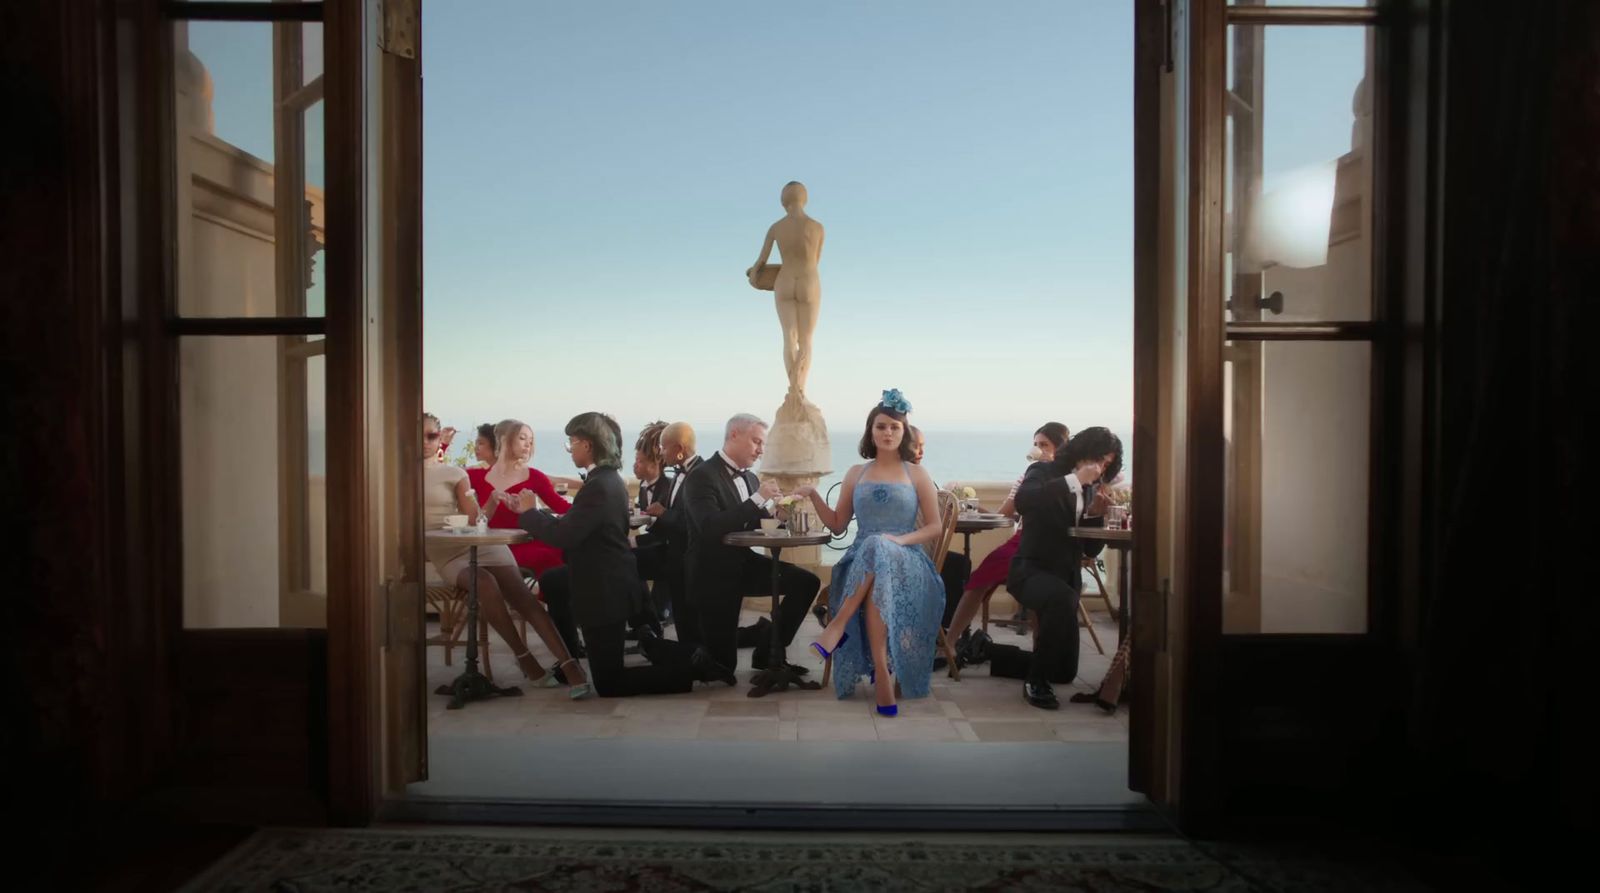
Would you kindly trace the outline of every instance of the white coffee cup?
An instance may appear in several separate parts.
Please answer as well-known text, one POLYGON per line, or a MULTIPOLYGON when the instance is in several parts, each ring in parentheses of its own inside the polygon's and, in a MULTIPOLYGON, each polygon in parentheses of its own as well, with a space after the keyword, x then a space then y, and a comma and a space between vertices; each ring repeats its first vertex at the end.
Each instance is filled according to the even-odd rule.
POLYGON ((466 514, 453 514, 444 516, 445 526, 452 529, 466 528, 468 519, 466 514))
POLYGON ((776 532, 779 528, 780 520, 773 518, 765 518, 760 520, 761 531, 766 534, 771 534, 776 532))

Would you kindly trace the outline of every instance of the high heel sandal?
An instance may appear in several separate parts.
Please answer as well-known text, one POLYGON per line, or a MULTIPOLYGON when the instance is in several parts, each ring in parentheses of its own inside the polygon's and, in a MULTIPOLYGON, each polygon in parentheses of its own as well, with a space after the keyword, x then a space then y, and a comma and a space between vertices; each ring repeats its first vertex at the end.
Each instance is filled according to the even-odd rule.
POLYGON ((824 661, 828 660, 832 654, 836 650, 849 640, 849 635, 846 631, 840 638, 832 650, 823 648, 819 643, 813 642, 810 646, 824 661))
MULTIPOLYGON (((874 705, 878 715, 888 717, 893 717, 897 716, 898 710, 898 704, 885 705, 874 705)), ((875 667, 869 667, 869 682, 875 686, 875 667)), ((893 673, 893 669, 891 665, 888 669, 888 674, 892 679, 893 673)))
MULTIPOLYGON (((572 701, 581 700, 593 697, 596 693, 592 682, 587 681, 573 686, 569 690, 569 696, 572 701)), ((569 664, 577 664, 576 658, 570 658, 561 662, 556 666, 563 667, 569 664)))
MULTIPOLYGON (((531 687, 540 688, 552 688, 557 687, 560 683, 555 677, 553 672, 546 671, 540 677, 536 678, 529 677, 531 687)), ((530 652, 525 652, 513 655, 514 660, 518 661, 519 667, 522 658, 530 657, 530 652)))

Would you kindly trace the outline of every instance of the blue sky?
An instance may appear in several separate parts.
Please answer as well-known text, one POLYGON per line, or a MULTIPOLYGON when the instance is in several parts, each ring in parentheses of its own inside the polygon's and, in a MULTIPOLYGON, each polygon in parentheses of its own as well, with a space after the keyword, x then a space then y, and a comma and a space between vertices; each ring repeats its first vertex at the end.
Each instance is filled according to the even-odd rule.
MULTIPOLYGON (((1118 0, 814 0, 799 4, 593 0, 430 0, 424 6, 426 404, 455 425, 514 414, 548 430, 582 409, 605 409, 626 420, 658 417, 715 420, 740 410, 771 414, 786 387, 771 296, 744 283, 788 179, 808 184, 811 214, 827 226, 816 359, 808 391, 838 432, 852 431, 882 388, 900 387, 915 404, 918 423, 941 430, 1028 427, 1049 416, 1128 431, 1131 423, 1132 157, 1132 4, 1118 0)), ((1267 172, 1334 158, 1349 147, 1351 94, 1363 63, 1360 28, 1278 28, 1267 39, 1267 172)), ((191 23, 189 42, 214 75, 218 135, 271 160, 268 26, 191 23)))

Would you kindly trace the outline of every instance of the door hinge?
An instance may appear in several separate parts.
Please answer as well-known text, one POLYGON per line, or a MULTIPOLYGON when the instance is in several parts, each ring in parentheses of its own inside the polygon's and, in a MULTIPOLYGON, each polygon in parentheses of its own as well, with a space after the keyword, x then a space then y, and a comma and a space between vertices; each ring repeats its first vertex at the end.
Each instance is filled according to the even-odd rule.
POLYGON ((382 23, 378 36, 379 47, 385 52, 408 59, 416 59, 418 16, 418 0, 381 0, 382 23))

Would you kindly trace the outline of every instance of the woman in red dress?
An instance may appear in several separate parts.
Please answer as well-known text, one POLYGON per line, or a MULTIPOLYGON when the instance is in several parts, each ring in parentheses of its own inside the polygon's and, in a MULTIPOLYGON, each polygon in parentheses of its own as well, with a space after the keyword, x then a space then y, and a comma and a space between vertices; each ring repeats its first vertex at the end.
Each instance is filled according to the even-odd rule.
MULTIPOLYGON (((497 494, 514 495, 524 490, 531 491, 557 515, 563 515, 572 507, 567 499, 558 493, 548 477, 530 464, 534 449, 534 436, 530 427, 519 420, 508 419, 497 424, 494 430, 497 447, 495 463, 487 469, 468 469, 469 479, 479 502, 489 514, 488 524, 491 528, 520 529, 516 515, 497 494)), ((537 577, 565 563, 561 550, 538 541, 532 541, 509 546, 518 566, 533 570, 537 577)))
MULTIPOLYGON (((1011 560, 1019 546, 1021 534, 1020 520, 1016 531, 1011 538, 988 554, 973 572, 952 618, 947 634, 952 642, 967 630, 968 626, 990 590, 1006 582, 1011 560)), ((1033 438, 1033 453, 1040 457, 1035 461, 1050 462, 1058 450, 1065 446, 1070 434, 1066 426, 1056 422, 1050 422, 1038 429, 1033 438)), ((1018 516, 1014 503, 1015 494, 1022 480, 1020 477, 1000 507, 999 512, 1014 518, 1018 516)))

